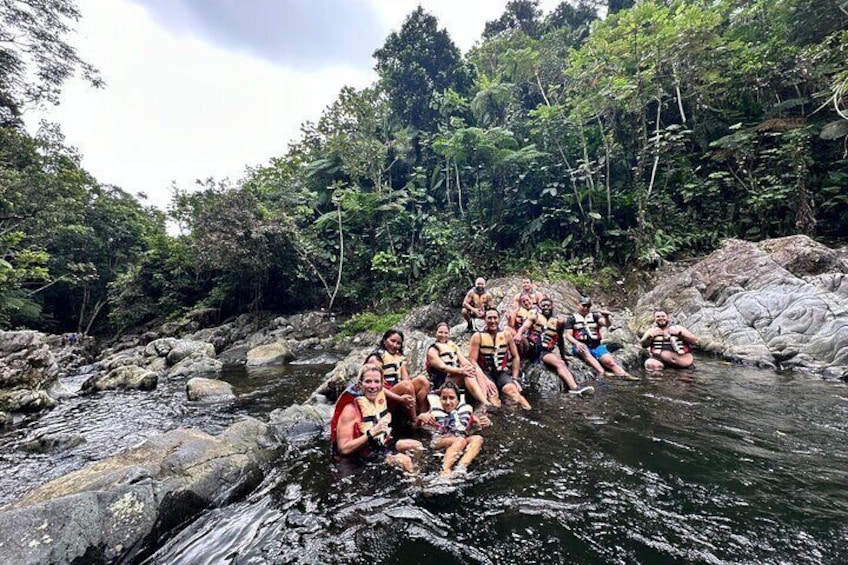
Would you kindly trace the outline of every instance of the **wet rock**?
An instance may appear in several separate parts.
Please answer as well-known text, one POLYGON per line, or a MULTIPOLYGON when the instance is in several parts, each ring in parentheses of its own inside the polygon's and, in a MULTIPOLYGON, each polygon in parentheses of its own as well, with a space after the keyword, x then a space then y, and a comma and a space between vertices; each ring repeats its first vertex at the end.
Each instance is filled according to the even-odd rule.
POLYGON ((47 434, 27 440, 22 444, 22 448, 26 451, 36 453, 46 453, 60 451, 72 448, 87 442, 83 435, 69 435, 65 434, 53 435, 47 434))
POLYGON ((5 429, 11 427, 13 423, 13 417, 9 413, 0 411, 0 429, 5 429))
POLYGON ((257 346, 246 353, 246 362, 247 366, 259 366, 279 364, 283 364, 293 359, 293 355, 288 347, 281 342, 257 346))
POLYGON ((247 359, 247 352, 251 349, 247 346, 242 345, 231 348, 224 351, 217 358, 225 364, 245 364, 247 359))
POLYGON ((222 402, 236 399, 232 385, 224 381, 199 377, 193 377, 186 384, 186 393, 189 401, 222 402))
POLYGON ((41 410, 56 405, 44 391, 52 388, 58 383, 59 367, 51 351, 49 344, 51 338, 39 332, 29 331, 16 331, 12 332, 0 332, 0 410, 9 412, 41 410))
POLYGON ((661 307, 668 311, 672 319, 693 331, 701 340, 701 348, 731 360, 770 368, 793 367, 822 375, 840 374, 848 370, 848 267, 839 254, 805 236, 792 236, 758 243, 730 240, 722 248, 684 271, 668 277, 638 302, 633 328, 637 333, 650 326, 653 308, 661 307))
POLYGON ((137 447, 54 480, 30 492, 19 501, 0 510, 0 524, 4 541, 0 546, 0 563, 51 563, 133 561, 133 556, 174 528, 186 522, 207 507, 221 505, 243 496, 259 483, 270 454, 264 447, 270 444, 267 426, 254 419, 245 419, 233 425, 217 438, 198 431, 181 429, 148 439, 137 447))
POLYGON ((175 366, 168 370, 168 378, 191 376, 205 374, 207 375, 220 373, 223 367, 223 363, 217 359, 209 358, 203 358, 199 359, 191 358, 186 358, 181 361, 175 366))
POLYGON ((280 441, 302 440, 317 436, 323 433, 327 426, 332 415, 332 406, 320 405, 294 405, 272 411, 269 417, 269 426, 280 441))
POLYGON ((203 342, 188 340, 177 340, 173 345, 167 355, 167 360, 170 365, 175 365, 187 358, 198 359, 215 357, 215 350, 212 344, 203 342))
POLYGON ((81 393, 91 393, 106 390, 153 390, 156 386, 158 382, 158 375, 154 372, 138 366, 132 365, 127 365, 115 368, 104 375, 96 375, 86 380, 81 387, 81 393))

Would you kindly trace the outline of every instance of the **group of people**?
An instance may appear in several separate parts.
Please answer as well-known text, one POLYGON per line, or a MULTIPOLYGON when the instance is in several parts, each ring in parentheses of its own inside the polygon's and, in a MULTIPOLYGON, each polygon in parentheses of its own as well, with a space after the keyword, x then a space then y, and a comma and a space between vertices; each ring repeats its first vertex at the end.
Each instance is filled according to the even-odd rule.
MULTIPOLYGON (((580 297, 576 311, 566 315, 555 313, 553 301, 527 278, 523 279, 504 323, 483 278, 478 278, 463 300, 462 315, 470 335, 467 358, 451 338, 448 323, 440 323, 436 330, 435 341, 427 350, 423 374, 410 378, 404 353, 404 333, 398 329, 391 329, 384 334, 378 347, 366 356, 357 378, 338 399, 331 423, 331 445, 335 456, 368 460, 382 459, 411 473, 415 470, 414 455, 425 450, 419 439, 398 439, 393 435, 404 429, 429 430, 432 434, 431 448, 444 453, 442 475, 466 468, 480 452, 484 439, 474 432, 491 423, 487 415, 489 409, 501 407, 501 398, 528 410, 532 407, 523 394, 520 376, 524 365, 537 360, 556 373, 571 395, 593 394, 593 386, 578 384, 568 366, 568 356, 580 358, 600 377, 609 375, 628 380, 639 380, 622 368, 601 342, 602 328, 611 326, 611 313, 605 309, 593 310, 589 297, 580 297), (478 405, 477 411, 465 400, 468 396, 478 405), (477 321, 482 321, 482 328, 475 332, 477 321)), ((694 364, 689 346, 699 343, 697 337, 685 328, 671 324, 666 312, 654 311, 654 324, 639 341, 650 352, 644 368, 653 373, 665 367, 686 368, 694 364)))

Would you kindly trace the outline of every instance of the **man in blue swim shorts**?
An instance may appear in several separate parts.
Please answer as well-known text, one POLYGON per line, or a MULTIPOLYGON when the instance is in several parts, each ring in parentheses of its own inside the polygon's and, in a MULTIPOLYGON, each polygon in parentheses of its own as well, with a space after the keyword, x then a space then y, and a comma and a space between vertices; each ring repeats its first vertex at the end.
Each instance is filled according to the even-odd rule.
POLYGON ((604 376, 606 368, 616 376, 628 380, 638 380, 619 366, 611 354, 601 342, 601 328, 610 326, 610 314, 608 310, 591 311, 592 301, 584 296, 579 299, 577 312, 569 315, 565 323, 564 330, 565 339, 572 345, 572 353, 590 366, 596 373, 598 377, 604 376))

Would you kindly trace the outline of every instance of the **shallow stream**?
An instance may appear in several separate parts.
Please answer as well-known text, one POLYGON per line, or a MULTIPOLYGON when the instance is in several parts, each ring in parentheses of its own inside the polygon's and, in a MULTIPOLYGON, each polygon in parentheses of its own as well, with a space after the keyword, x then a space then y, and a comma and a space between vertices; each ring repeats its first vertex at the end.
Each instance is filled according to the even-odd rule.
MULTIPOLYGON (((427 455, 422 475, 407 479, 381 466, 351 470, 330 464, 326 437, 286 448, 262 485, 242 502, 209 511, 147 558, 148 563, 652 563, 843 563, 848 555, 848 387, 844 384, 739 367, 712 360, 701 360, 692 378, 679 374, 634 383, 613 381, 598 384, 595 397, 579 398, 528 388, 533 412, 506 409, 494 414, 482 453, 466 475, 447 484, 436 477, 439 459, 427 455)), ((327 366, 302 366, 257 372, 233 369, 224 377, 235 385, 241 400, 224 411, 186 405, 181 383, 166 383, 153 393, 119 393, 72 401, 0 437, 0 489, 5 503, 48 479, 117 452, 147 436, 185 425, 216 433, 243 413, 263 418, 275 407, 303 401, 322 379, 327 366), (44 434, 85 438, 79 445, 55 445, 44 454, 23 447, 44 434)))

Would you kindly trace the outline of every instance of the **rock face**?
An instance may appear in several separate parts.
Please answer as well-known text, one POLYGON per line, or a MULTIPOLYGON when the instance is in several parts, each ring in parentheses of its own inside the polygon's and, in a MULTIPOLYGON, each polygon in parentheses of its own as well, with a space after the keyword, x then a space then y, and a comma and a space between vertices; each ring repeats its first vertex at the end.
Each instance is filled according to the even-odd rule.
POLYGON ((247 366, 261 366, 279 364, 283 364, 295 358, 289 348, 283 343, 270 343, 272 344, 261 345, 250 350, 246 353, 247 362, 247 366))
POLYGON ((154 372, 144 368, 133 365, 118 366, 104 375, 97 375, 86 380, 81 387, 81 392, 85 393, 89 393, 107 390, 152 390, 156 388, 158 381, 158 375, 154 372))
POLYGON ((792 367, 828 377, 848 378, 848 265, 837 253, 805 236, 793 236, 761 242, 757 244, 731 239, 719 250, 679 274, 670 276, 639 301, 633 326, 634 332, 644 331, 650 324, 653 308, 660 307, 667 311, 672 319, 692 330, 702 340, 702 348, 727 358, 766 367, 792 367))
POLYGON ((11 412, 34 411, 52 407, 56 404, 47 391, 54 389, 58 383, 59 368, 52 354, 44 334, 33 331, 15 331, 13 332, 0 332, 0 411, 11 412))
POLYGON ((235 400, 236 396, 233 392, 233 387, 227 382, 215 379, 211 379, 200 377, 192 377, 186 384, 186 393, 189 401, 220 402, 235 400))
POLYGON ((151 541, 180 525, 207 507, 224 504, 249 492, 261 481, 264 465, 271 452, 265 449, 268 427, 255 419, 245 419, 233 425, 217 438, 195 430, 180 429, 150 439, 128 451, 52 481, 32 491, 19 501, 0 510, 0 524, 4 541, 0 546, 0 563, 49 563, 129 561, 151 541))

